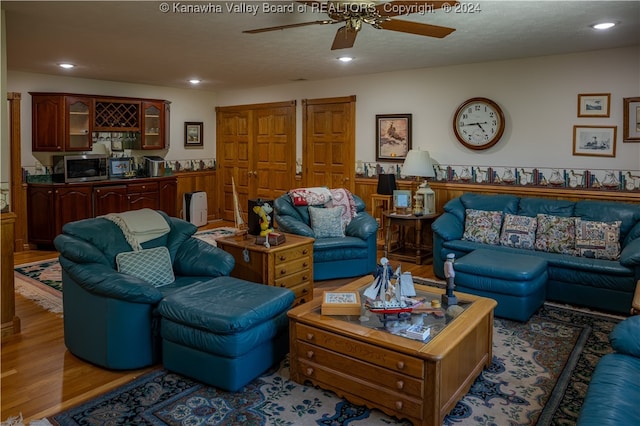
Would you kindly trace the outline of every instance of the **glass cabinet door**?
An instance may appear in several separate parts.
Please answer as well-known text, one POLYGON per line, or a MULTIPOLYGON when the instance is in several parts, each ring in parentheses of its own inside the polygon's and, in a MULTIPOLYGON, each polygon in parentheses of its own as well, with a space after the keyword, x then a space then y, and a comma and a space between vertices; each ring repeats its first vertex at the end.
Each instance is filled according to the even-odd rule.
POLYGON ((86 151, 91 149, 92 143, 92 133, 91 124, 92 106, 91 99, 74 97, 66 97, 66 118, 67 122, 66 131, 66 150, 86 151))
POLYGON ((145 102, 143 112, 143 121, 142 144, 142 149, 164 149, 163 132, 163 127, 164 125, 162 117, 162 105, 157 103, 145 102))

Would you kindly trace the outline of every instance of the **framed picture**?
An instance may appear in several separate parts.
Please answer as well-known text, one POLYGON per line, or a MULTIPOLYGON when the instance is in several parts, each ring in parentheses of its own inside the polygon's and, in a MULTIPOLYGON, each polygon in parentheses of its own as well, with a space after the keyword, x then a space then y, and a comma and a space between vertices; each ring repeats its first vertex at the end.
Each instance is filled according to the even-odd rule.
POLYGON ((393 190, 393 206, 394 210, 401 210, 405 211, 411 208, 411 190, 393 190))
POLYGON ((632 98, 624 98, 624 117, 623 142, 640 142, 640 97, 634 97, 632 98))
POLYGON ((573 155, 611 157, 615 157, 616 147, 617 126, 581 126, 575 125, 573 131, 573 155))
POLYGON ((605 93, 603 94, 578 94, 578 117, 610 117, 610 93, 605 93))
POLYGON ((411 124, 412 114, 390 114, 386 115, 376 115, 376 161, 386 161, 399 162, 403 161, 412 146, 411 141, 411 124))
POLYGON ((203 122, 185 122, 185 147, 203 147, 203 122))

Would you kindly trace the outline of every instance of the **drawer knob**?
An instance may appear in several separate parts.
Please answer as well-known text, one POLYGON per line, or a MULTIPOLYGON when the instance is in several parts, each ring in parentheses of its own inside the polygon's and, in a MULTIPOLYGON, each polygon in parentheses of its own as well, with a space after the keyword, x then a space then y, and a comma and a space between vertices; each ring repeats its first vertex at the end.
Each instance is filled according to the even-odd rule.
POLYGON ((403 402, 401 401, 396 401, 395 404, 395 406, 397 410, 401 410, 403 407, 403 402))
POLYGON ((314 356, 314 352, 310 350, 307 352, 307 356, 309 359, 313 359, 314 356))
POLYGON ((286 260, 286 256, 282 255, 281 254, 280 259, 281 261, 285 261, 286 260))
POLYGON ((286 269, 282 269, 280 272, 281 275, 285 275, 287 273, 286 269))
POLYGON ((308 252, 308 249, 305 249, 301 252, 305 255, 308 254, 309 250, 308 252))
POLYGON ((306 275, 305 275, 301 278, 303 278, 303 281, 307 281, 308 280, 308 276, 306 275))
POLYGON ((284 284, 280 284, 280 287, 285 288, 286 286, 286 284, 282 283, 284 284))
POLYGON ((397 388, 398 389, 400 390, 404 388, 404 381, 400 380, 398 380, 396 384, 397 388))
POLYGON ((307 292, 308 294, 308 289, 306 288, 305 287, 302 291, 302 293, 306 294, 307 292))
POLYGON ((314 335, 312 333, 308 333, 307 336, 307 340, 314 340, 314 335))
POLYGON ((312 376, 314 372, 314 369, 309 367, 309 368, 306 369, 306 375, 308 376, 312 376))
POLYGON ((405 367, 405 365, 403 361, 398 361, 397 364, 397 368, 401 370, 403 370, 405 367))
POLYGON ((303 267, 306 267, 304 268, 308 267, 308 263, 306 262, 304 262, 303 265, 303 267))

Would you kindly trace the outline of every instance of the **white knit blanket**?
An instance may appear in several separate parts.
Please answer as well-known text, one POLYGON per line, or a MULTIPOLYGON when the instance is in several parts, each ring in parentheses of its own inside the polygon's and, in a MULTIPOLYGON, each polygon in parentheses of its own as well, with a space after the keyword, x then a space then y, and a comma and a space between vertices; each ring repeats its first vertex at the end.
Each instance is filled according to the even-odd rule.
POLYGON ((169 232, 170 228, 164 217, 154 210, 146 208, 144 209, 136 210, 120 213, 111 213, 102 217, 113 222, 121 229, 127 241, 134 250, 142 250, 141 244, 159 237, 169 232))

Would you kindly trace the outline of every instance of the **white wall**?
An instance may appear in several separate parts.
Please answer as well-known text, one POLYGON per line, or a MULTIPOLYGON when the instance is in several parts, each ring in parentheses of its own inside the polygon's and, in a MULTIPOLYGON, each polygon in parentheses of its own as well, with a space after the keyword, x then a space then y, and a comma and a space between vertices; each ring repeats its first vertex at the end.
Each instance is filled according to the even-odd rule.
POLYGON ((167 99, 171 101, 171 148, 166 154, 167 160, 215 157, 215 107, 294 100, 298 100, 297 157, 301 157, 301 99, 356 95, 356 160, 375 162, 375 115, 389 113, 413 113, 413 146, 429 150, 433 158, 442 164, 595 169, 640 170, 640 143, 623 143, 623 97, 640 96, 640 47, 635 47, 553 56, 405 71, 311 82, 298 82, 282 85, 220 92, 216 93, 82 79, 8 71, 7 90, 22 92, 22 138, 23 166, 31 166, 35 160, 31 154, 31 107, 29 91, 55 91, 167 99), (466 149, 456 141, 452 129, 453 112, 464 100, 478 96, 488 97, 499 103, 505 112, 507 124, 503 139, 489 150, 479 152, 466 149), (616 158, 572 156, 573 127, 577 125, 614 125, 618 127, 616 158), (577 118, 577 97, 578 93, 611 93, 611 116, 607 118, 577 118), (183 143, 184 121, 204 121, 204 150, 186 150, 183 143))
POLYGON ((168 160, 183 159, 198 159, 215 158, 215 115, 216 97, 214 93, 204 91, 122 83, 39 74, 8 71, 7 91, 22 92, 21 112, 22 148, 22 166, 31 171, 36 159, 46 165, 45 156, 39 153, 31 155, 31 97, 28 92, 60 92, 159 99, 171 101, 170 128, 170 150, 161 152, 148 152, 148 154, 160 154, 168 160), (203 122, 203 148, 184 148, 184 123, 188 121, 203 122))
MULTIPOLYGON (((375 115, 387 113, 413 113, 413 146, 429 150, 433 158, 443 164, 635 170, 640 170, 640 143, 622 143, 623 97, 640 96, 640 48, 635 47, 553 56, 415 70, 311 82, 298 82, 284 85, 245 90, 221 91, 217 95, 218 104, 224 106, 298 99, 298 123, 300 123, 301 99, 356 95, 356 160, 375 162, 375 115), (464 100, 478 96, 494 99, 503 109, 507 120, 505 133, 500 142, 489 150, 478 152, 467 149, 457 142, 451 129, 454 111, 464 100), (577 125, 618 125, 616 158, 573 156, 573 128, 577 125), (577 97, 578 93, 611 93, 611 118, 577 118, 577 97)), ((301 150, 301 125, 298 125, 298 158, 301 150)))

